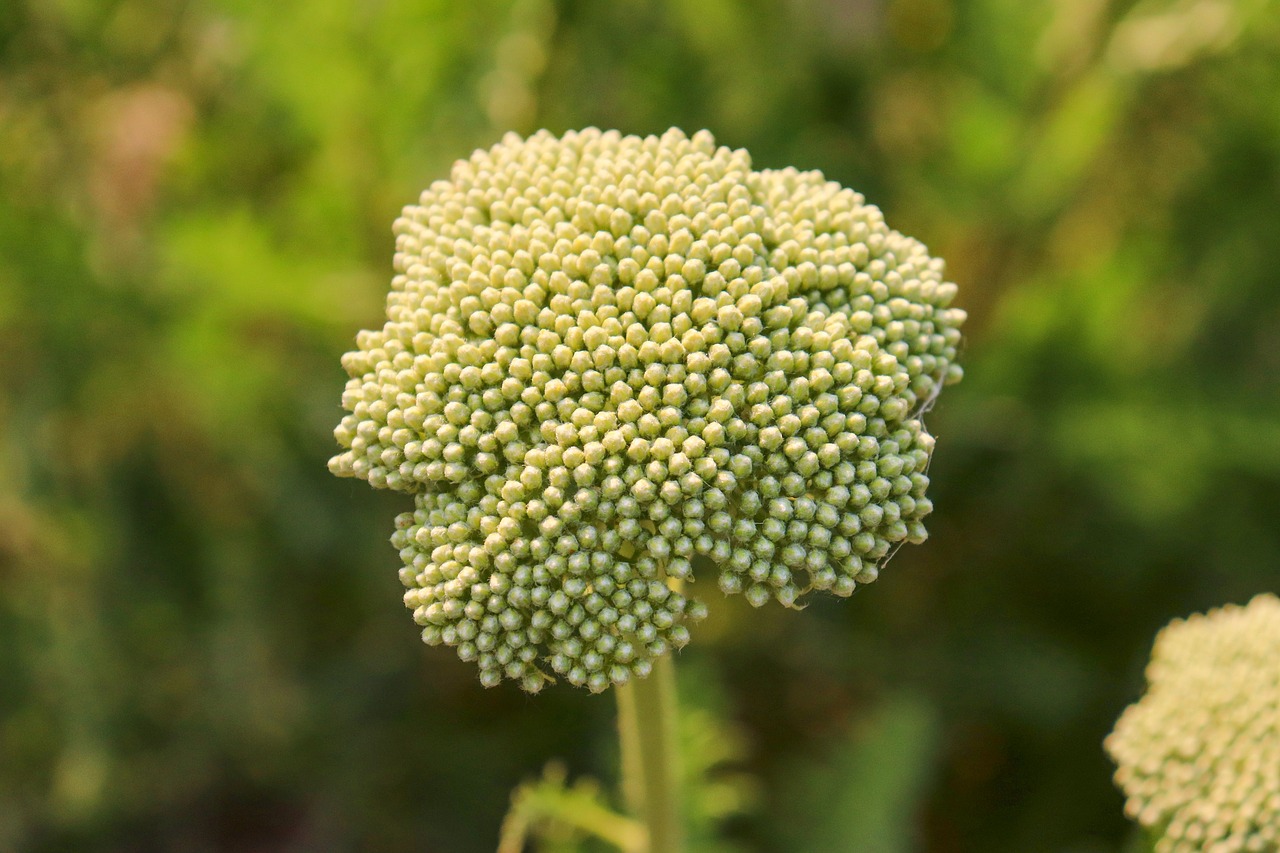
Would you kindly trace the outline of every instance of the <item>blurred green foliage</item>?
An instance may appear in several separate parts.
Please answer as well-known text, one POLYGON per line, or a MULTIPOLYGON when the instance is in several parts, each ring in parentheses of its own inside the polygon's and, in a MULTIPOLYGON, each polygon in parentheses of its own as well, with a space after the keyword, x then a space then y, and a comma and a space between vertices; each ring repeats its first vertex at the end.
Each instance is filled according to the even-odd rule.
POLYGON ((907 853, 918 848, 923 836, 913 820, 937 751, 938 722, 927 703, 906 695, 888 697, 864 715, 851 735, 826 746, 821 756, 801 754, 792 758, 793 765, 785 774, 789 784, 779 792, 780 801, 772 820, 780 849, 853 853, 907 853), (826 807, 815 810, 813 803, 821 803, 826 807))
POLYGON ((690 697, 736 782, 694 810, 730 850, 1121 851, 1131 841, 1099 742, 1138 690, 1151 636, 1171 617, 1280 587, 1280 10, 1274 0, 562 0, 274 0, 8 0, 0 15, 0 846, 2 851, 492 851, 512 787, 558 755, 572 774, 613 778, 612 703, 562 687, 531 700, 512 687, 485 691, 451 652, 423 649, 401 604, 389 523, 403 501, 327 475, 343 375, 337 361, 358 328, 379 324, 396 212, 453 160, 511 130, 599 125, 634 132, 707 128, 766 167, 819 168, 883 206, 890 222, 947 258, 969 312, 967 377, 935 410, 933 541, 901 552, 879 583, 847 602, 816 602, 802 615, 719 600, 680 665, 720 674, 724 694, 690 697))

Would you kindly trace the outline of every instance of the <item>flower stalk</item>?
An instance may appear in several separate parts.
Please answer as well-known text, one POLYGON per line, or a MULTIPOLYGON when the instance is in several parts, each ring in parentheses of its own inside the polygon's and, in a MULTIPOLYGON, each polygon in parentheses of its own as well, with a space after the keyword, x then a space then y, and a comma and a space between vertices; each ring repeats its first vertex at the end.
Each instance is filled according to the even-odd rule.
POLYGON ((648 828, 645 846, 633 853, 678 853, 683 847, 680 812, 680 779, 677 701, 673 656, 666 655, 655 659, 652 673, 647 678, 635 679, 617 687, 618 719, 621 753, 623 794, 630 811, 648 828))

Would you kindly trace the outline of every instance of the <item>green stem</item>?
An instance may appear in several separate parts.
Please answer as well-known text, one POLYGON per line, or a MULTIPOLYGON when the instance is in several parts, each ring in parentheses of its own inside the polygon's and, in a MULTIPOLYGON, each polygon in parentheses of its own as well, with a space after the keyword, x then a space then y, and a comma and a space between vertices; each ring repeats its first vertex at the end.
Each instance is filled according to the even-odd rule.
POLYGON ((683 849, 679 789, 680 775, 677 731, 677 703, 674 665, 670 654, 655 659, 652 673, 647 678, 635 679, 617 688, 624 796, 630 809, 647 827, 648 844, 643 848, 644 853, 678 853, 683 849))

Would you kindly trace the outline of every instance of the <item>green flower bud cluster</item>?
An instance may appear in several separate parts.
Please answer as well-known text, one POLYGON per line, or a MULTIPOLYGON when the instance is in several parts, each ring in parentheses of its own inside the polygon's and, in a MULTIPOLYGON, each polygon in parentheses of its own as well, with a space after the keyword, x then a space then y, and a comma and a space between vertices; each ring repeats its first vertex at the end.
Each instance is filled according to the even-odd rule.
POLYGON ((1148 689, 1142 700, 1125 710, 1104 745, 1118 767, 1115 779, 1126 795, 1126 813, 1159 836, 1155 849, 1161 853, 1280 851, 1280 598, 1264 593, 1243 607, 1232 605, 1171 623, 1158 634, 1147 671, 1148 689))
POLYGON ((414 495, 415 511, 400 516, 393 542, 401 552, 406 599, 428 643, 445 643, 478 664, 486 685, 511 677, 534 691, 554 673, 596 691, 647 673, 653 658, 688 642, 687 624, 706 611, 678 590, 697 568, 713 570, 723 591, 793 606, 811 589, 846 596, 875 576, 898 543, 924 540, 931 438, 919 418, 943 385, 961 378, 954 362, 965 312, 948 306, 957 291, 922 244, 887 228, 879 209, 816 172, 753 170, 748 153, 717 146, 709 132, 641 137, 592 130, 505 140, 454 165, 450 178, 433 183, 396 223, 395 275, 382 330, 362 332, 343 363, 350 376, 332 472, 414 495))

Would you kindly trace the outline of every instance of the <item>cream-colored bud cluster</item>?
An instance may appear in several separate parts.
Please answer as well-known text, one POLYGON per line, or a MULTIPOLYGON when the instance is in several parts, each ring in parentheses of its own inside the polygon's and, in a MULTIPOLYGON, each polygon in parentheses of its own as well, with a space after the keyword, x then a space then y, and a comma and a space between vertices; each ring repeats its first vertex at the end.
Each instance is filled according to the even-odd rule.
POLYGON ((456 165, 396 221, 396 270, 383 330, 363 332, 343 363, 350 375, 332 471, 415 495, 415 512, 402 515, 393 541, 402 553, 407 599, 428 643, 445 643, 478 664, 485 684, 512 677, 533 691, 555 672, 594 691, 647 672, 652 658, 687 642, 687 622, 704 612, 668 582, 712 566, 725 593, 742 592, 754 606, 775 599, 789 606, 815 588, 846 596, 875 576, 897 543, 925 539, 927 468, 934 442, 919 419, 942 385, 961 378, 954 361, 965 312, 948 306, 957 290, 922 244, 887 228, 879 209, 815 172, 753 170, 748 153, 716 146, 709 132, 638 137, 594 130, 508 138, 456 165))
POLYGON ((1144 697, 1125 711, 1104 745, 1118 767, 1115 779, 1126 795, 1126 813, 1156 833, 1158 853, 1227 853, 1280 851, 1280 598, 1265 593, 1243 607, 1231 605, 1169 624, 1157 637, 1147 673, 1148 688, 1144 697))

